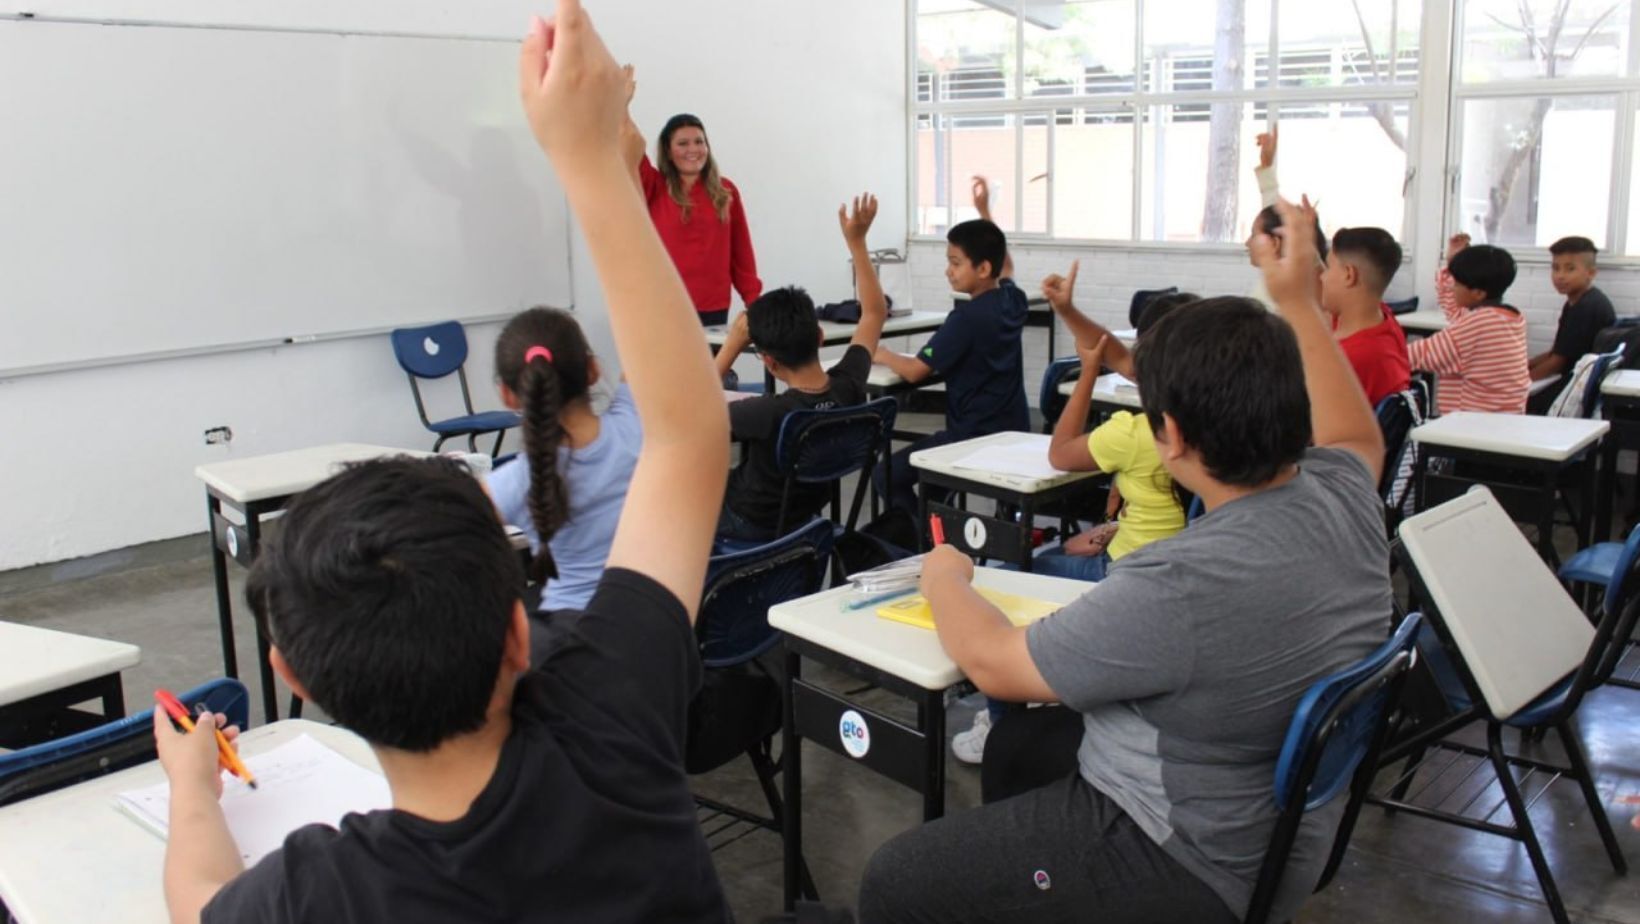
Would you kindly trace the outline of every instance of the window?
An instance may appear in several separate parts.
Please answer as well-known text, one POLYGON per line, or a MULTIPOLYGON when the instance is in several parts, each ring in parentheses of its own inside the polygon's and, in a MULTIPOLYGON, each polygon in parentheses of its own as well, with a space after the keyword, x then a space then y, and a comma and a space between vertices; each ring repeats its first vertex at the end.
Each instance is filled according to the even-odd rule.
POLYGON ((951 224, 972 216, 971 177, 984 174, 993 188, 993 215, 1008 233, 1068 240, 1231 243, 1244 239, 1261 204, 1252 169, 1257 163, 1256 135, 1280 123, 1282 188, 1320 199, 1328 226, 1375 224, 1401 234, 1412 111, 1416 102, 1423 0, 915 0, 915 234, 942 235, 951 224))

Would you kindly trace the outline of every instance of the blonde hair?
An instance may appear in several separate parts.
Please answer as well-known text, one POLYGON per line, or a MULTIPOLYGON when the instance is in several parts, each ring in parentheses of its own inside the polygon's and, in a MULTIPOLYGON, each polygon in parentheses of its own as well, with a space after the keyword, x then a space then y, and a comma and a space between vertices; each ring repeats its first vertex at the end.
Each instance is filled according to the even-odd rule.
MULTIPOLYGON (((689 222, 692 210, 692 203, 670 153, 670 143, 673 135, 681 128, 692 127, 700 129, 705 139, 705 127, 697 117, 681 113, 668 121, 657 141, 657 165, 666 182, 671 197, 681 210, 683 221, 689 222)), ((704 185, 718 219, 725 224, 729 219, 729 207, 734 195, 725 186, 711 151, 708 139, 708 155, 699 182, 704 185)))

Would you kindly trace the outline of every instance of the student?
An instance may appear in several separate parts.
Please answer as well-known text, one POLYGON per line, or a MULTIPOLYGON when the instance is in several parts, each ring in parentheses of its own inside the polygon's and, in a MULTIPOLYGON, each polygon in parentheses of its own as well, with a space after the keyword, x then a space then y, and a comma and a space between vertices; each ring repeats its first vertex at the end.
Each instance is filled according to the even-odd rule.
MULTIPOLYGON (((1255 217, 1248 237, 1244 243, 1247 249, 1249 264, 1257 268, 1253 258, 1253 241, 1261 235, 1272 233, 1279 222, 1273 206, 1279 197, 1279 185, 1275 163, 1278 146, 1278 126, 1271 125, 1269 131, 1257 135, 1255 141, 1259 149, 1259 164, 1254 170, 1261 201, 1261 211, 1255 217)), ((1268 293, 1261 273, 1258 273, 1247 296, 1275 311, 1275 306, 1268 293)))
POLYGON ((945 377, 947 405, 944 428, 892 454, 892 482, 887 482, 880 467, 873 481, 891 508, 915 512, 917 475, 908 458, 918 450, 999 432, 1030 430, 1029 413, 1024 390, 1021 332, 1028 314, 1027 299, 1011 278, 1012 266, 1004 233, 990 220, 988 187, 983 178, 975 177, 974 202, 982 217, 956 224, 948 232, 946 279, 952 290, 971 296, 967 301, 959 301, 928 343, 915 356, 903 355, 879 344, 874 359, 911 383, 920 382, 937 372, 945 377))
POLYGON ((1508 251, 1488 245, 1469 246, 1469 235, 1460 233, 1450 239, 1446 267, 1437 274, 1437 298, 1450 326, 1409 346, 1411 368, 1437 373, 1438 411, 1443 415, 1457 411, 1524 412, 1530 384, 1527 361, 1526 323, 1518 310, 1501 300, 1517 274, 1514 261, 1508 251))
MULTIPOLYGON (((868 863, 859 896, 862 924, 910 921, 1186 921, 1203 924, 1240 921, 1277 817, 1269 785, 1293 710, 1311 683, 1362 658, 1380 641, 1393 605, 1377 480, 1383 449, 1379 427, 1321 314, 1314 290, 1315 242, 1304 232, 1287 238, 1281 256, 1267 237, 1255 246, 1280 319, 1246 298, 1210 298, 1163 318, 1139 345, 1136 363, 1142 400, 1165 466, 1176 481, 1201 497, 1208 512, 1188 529, 1132 553, 1082 598, 1027 628, 1015 627, 972 588, 969 557, 942 545, 926 557, 921 578, 943 648, 982 691, 1005 700, 1065 703, 1057 714, 1084 727, 1077 765, 1058 782, 935 821, 888 841, 868 863)), ((1321 871, 1344 804, 1336 800, 1304 818, 1271 920, 1291 920, 1321 871)), ((1284 228, 1310 231, 1312 210, 1280 203, 1284 228)))
POLYGON ((1369 404, 1375 407, 1385 398, 1410 387, 1410 368, 1405 333, 1383 300, 1384 292, 1399 268, 1403 250, 1388 232, 1377 227, 1342 228, 1335 233, 1322 278, 1321 306, 1332 319, 1336 339, 1361 384, 1369 404))
MULTIPOLYGON (((784 478, 776 462, 777 441, 785 415, 794 410, 834 408, 860 404, 866 399, 866 382, 887 312, 883 291, 866 248, 866 236, 877 211, 877 199, 868 193, 853 199, 852 208, 839 208, 838 220, 853 263, 862 314, 844 356, 828 370, 821 366, 818 353, 822 337, 812 301, 804 290, 791 286, 762 294, 735 320, 716 359, 719 373, 726 376, 746 346, 755 344, 764 367, 788 388, 779 394, 751 397, 731 404, 729 411, 732 438, 745 444, 741 463, 731 472, 718 529, 718 537, 746 541, 766 541, 776 538, 784 478)), ((786 526, 788 530, 813 518, 825 505, 832 494, 825 484, 794 484, 788 503, 786 526)))
POLYGON ((522 575, 490 502, 476 482, 449 460, 388 460, 354 467, 297 498, 257 560, 246 591, 274 642, 270 660, 292 688, 370 742, 392 789, 393 808, 345 818, 340 831, 318 824, 299 829, 276 851, 245 872, 217 802, 216 715, 182 735, 160 717, 153 728, 172 792, 163 879, 172 921, 728 921, 729 915, 690 796, 682 759, 687 709, 702 674, 693 629, 728 460, 727 416, 706 350, 683 347, 703 338, 690 301, 651 224, 619 151, 623 76, 576 0, 560 0, 554 27, 535 21, 521 52, 521 90, 529 121, 558 174, 606 292, 613 333, 647 437, 599 589, 579 619, 562 621, 545 662, 529 667, 529 623, 518 593, 522 575))
POLYGON ((1596 264, 1598 250, 1589 238, 1569 235, 1558 240, 1548 248, 1552 257, 1551 278, 1555 290, 1566 298, 1559 320, 1555 337, 1549 350, 1531 358, 1529 362, 1529 375, 1532 382, 1569 372, 1580 357, 1593 351, 1595 337, 1603 329, 1616 323, 1615 311, 1609 298, 1593 284, 1598 271, 1596 264))
POLYGON ((602 417, 592 411, 589 392, 602 373, 573 314, 562 310, 540 307, 524 311, 510 320, 497 340, 495 366, 505 406, 523 412, 524 464, 502 465, 486 481, 503 521, 523 528, 535 553, 530 576, 533 581, 544 581, 539 610, 581 609, 590 601, 602 574, 642 442, 642 432, 629 387, 621 382, 602 417))

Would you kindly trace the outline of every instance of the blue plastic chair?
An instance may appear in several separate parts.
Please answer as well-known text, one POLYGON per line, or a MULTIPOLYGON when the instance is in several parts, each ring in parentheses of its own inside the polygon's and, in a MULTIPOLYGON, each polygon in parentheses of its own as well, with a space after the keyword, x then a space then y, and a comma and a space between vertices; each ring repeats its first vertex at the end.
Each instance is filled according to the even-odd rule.
POLYGON ((1263 924, 1268 918, 1304 815, 1328 803, 1347 787, 1351 792, 1327 862, 1316 888, 1321 889, 1332 879, 1346 849, 1361 805, 1377 766, 1377 757, 1387 733, 1388 719, 1398 700, 1400 688, 1413 657, 1421 616, 1415 613, 1406 617, 1389 640, 1358 664, 1314 683, 1299 703, 1287 733, 1275 770, 1273 796, 1280 814, 1264 858, 1243 924, 1263 924))
MULTIPOLYGON (((157 758, 152 732, 153 708, 79 733, 0 755, 0 805, 40 795, 157 758)), ((236 679, 218 678, 178 696, 189 708, 203 703, 210 711, 227 715, 231 723, 243 729, 249 728, 249 695, 244 685, 236 679)))
POLYGON ((438 451, 449 438, 466 436, 471 452, 478 452, 476 439, 479 435, 493 432, 498 435, 491 456, 499 454, 506 431, 521 424, 521 416, 510 410, 479 412, 474 410, 464 369, 468 346, 463 327, 459 322, 451 321, 432 325, 392 330, 390 337, 396 360, 408 376, 419 416, 424 427, 437 436, 433 450, 438 451), (435 421, 429 418, 420 388, 419 381, 444 378, 453 372, 458 376, 463 404, 467 414, 435 421))
POLYGON ((1392 315, 1397 315, 1408 314, 1417 311, 1420 301, 1419 297, 1415 295, 1401 300, 1385 302, 1392 315))
POLYGON ((1148 290, 1137 290, 1131 298, 1128 316, 1130 327, 1138 328, 1141 316, 1151 299, 1157 296, 1176 294, 1179 290, 1175 285, 1167 288, 1148 290))
POLYGON ((1608 374, 1624 355, 1626 344, 1620 342, 1614 350, 1598 356, 1593 365, 1593 371, 1585 384, 1585 389, 1580 401, 1580 417, 1593 419, 1599 416, 1601 403, 1601 385, 1608 374))
POLYGON ((775 454, 776 465, 784 475, 780 510, 776 522, 775 534, 785 534, 792 490, 797 484, 829 484, 832 491, 831 510, 833 521, 841 519, 840 479, 850 474, 861 473, 847 518, 842 521, 844 530, 854 529, 871 480, 869 476, 880 456, 886 456, 898 409, 896 400, 886 396, 860 405, 821 410, 801 410, 789 412, 782 421, 777 438, 775 454))
POLYGON ((1039 407, 1044 419, 1044 433, 1051 433, 1066 404, 1068 399, 1058 391, 1059 386, 1064 382, 1077 380, 1080 376, 1081 364, 1079 357, 1073 356, 1051 360, 1044 372, 1039 395, 1039 407))
MULTIPOLYGON (((1559 569, 1558 576, 1564 583, 1603 587, 1599 614, 1602 619, 1616 618, 1631 602, 1630 597, 1640 598, 1632 592, 1638 583, 1633 574, 1640 559, 1640 524, 1630 531, 1625 542, 1599 542, 1576 553, 1559 569)), ((1620 646, 1614 646, 1605 669, 1607 683, 1630 689, 1640 689, 1640 681, 1610 676, 1634 643, 1631 637, 1620 646)))

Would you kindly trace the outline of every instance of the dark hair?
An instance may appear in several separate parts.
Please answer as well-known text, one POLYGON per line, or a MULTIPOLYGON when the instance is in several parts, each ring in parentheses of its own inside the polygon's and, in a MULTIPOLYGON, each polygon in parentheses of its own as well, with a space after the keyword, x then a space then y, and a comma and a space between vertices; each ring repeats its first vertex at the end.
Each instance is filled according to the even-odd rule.
POLYGON ((1516 265, 1510 253, 1499 247, 1481 244, 1467 247, 1452 257, 1448 265, 1448 270, 1455 281, 1468 288, 1483 291, 1488 301, 1501 301, 1505 293, 1516 277, 1516 265))
POLYGON ((539 581, 558 576, 548 543, 568 517, 567 487, 557 469, 557 452, 565 436, 558 414, 567 404, 586 395, 589 385, 589 348, 580 326, 568 311, 536 306, 513 317, 496 339, 495 370, 499 380, 519 397, 523 415, 524 454, 530 469, 528 507, 540 543, 530 567, 530 579, 539 581), (532 360, 525 357, 536 346, 544 347, 550 357, 537 354, 532 360))
POLYGON ((1332 242, 1333 253, 1341 259, 1347 257, 1363 260, 1373 272, 1373 286, 1380 295, 1386 289, 1400 267, 1403 257, 1403 250, 1390 233, 1383 229, 1374 227, 1342 228, 1335 233, 1332 242))
MULTIPOLYGON (((688 127, 700 129, 704 138, 706 131, 702 121, 693 114, 681 113, 669 118, 657 139, 656 167, 666 181, 669 194, 680 209, 683 222, 687 223, 691 218, 692 204, 683 187, 682 178, 670 156, 670 142, 676 131, 688 127)), ((707 138, 708 150, 707 158, 699 180, 707 192, 719 221, 726 224, 729 220, 729 208, 734 195, 724 184, 707 138)))
POLYGON ((818 328, 813 301, 805 290, 796 286, 788 286, 764 292, 747 307, 750 339, 760 352, 771 357, 783 366, 794 369, 804 367, 818 359, 818 328))
POLYGON ((961 250, 968 260, 977 267, 980 262, 987 262, 991 265, 988 278, 997 278, 1001 273, 1007 258, 1006 237, 999 227, 990 221, 982 219, 973 219, 956 224, 948 230, 947 241, 961 250))
POLYGON ((1178 308, 1201 300, 1198 294, 1187 292, 1174 292, 1163 294, 1153 295, 1146 301, 1139 315, 1135 330, 1135 337, 1141 337, 1160 320, 1178 308))
POLYGON ((481 728, 499 675, 507 631, 523 584, 521 569, 487 494, 461 464, 444 458, 412 459, 401 457, 355 464, 297 497, 263 546, 246 582, 246 599, 299 682, 326 714, 374 744, 417 752, 427 752, 452 737, 481 728))
POLYGON ((1223 484, 1247 487, 1263 486, 1301 457, 1312 438, 1310 407, 1297 340, 1287 323, 1255 301, 1242 297, 1219 297, 1199 301, 1160 320, 1138 342, 1134 360, 1142 405, 1154 432, 1162 433, 1164 413, 1175 419, 1182 439, 1200 452, 1208 474, 1223 484))
MULTIPOLYGON (((1257 215, 1254 222, 1254 229, 1275 236, 1275 231, 1282 227, 1283 221, 1279 213, 1273 205, 1264 207, 1257 215)), ((1318 258, 1324 262, 1328 256, 1329 246, 1317 213, 1315 225, 1315 240, 1318 258)))
POLYGON ((1550 245, 1549 251, 1552 256, 1559 256, 1573 254, 1584 254, 1588 256, 1590 265, 1594 264, 1598 253, 1598 249, 1591 239, 1581 236, 1569 236, 1561 238, 1550 245))

